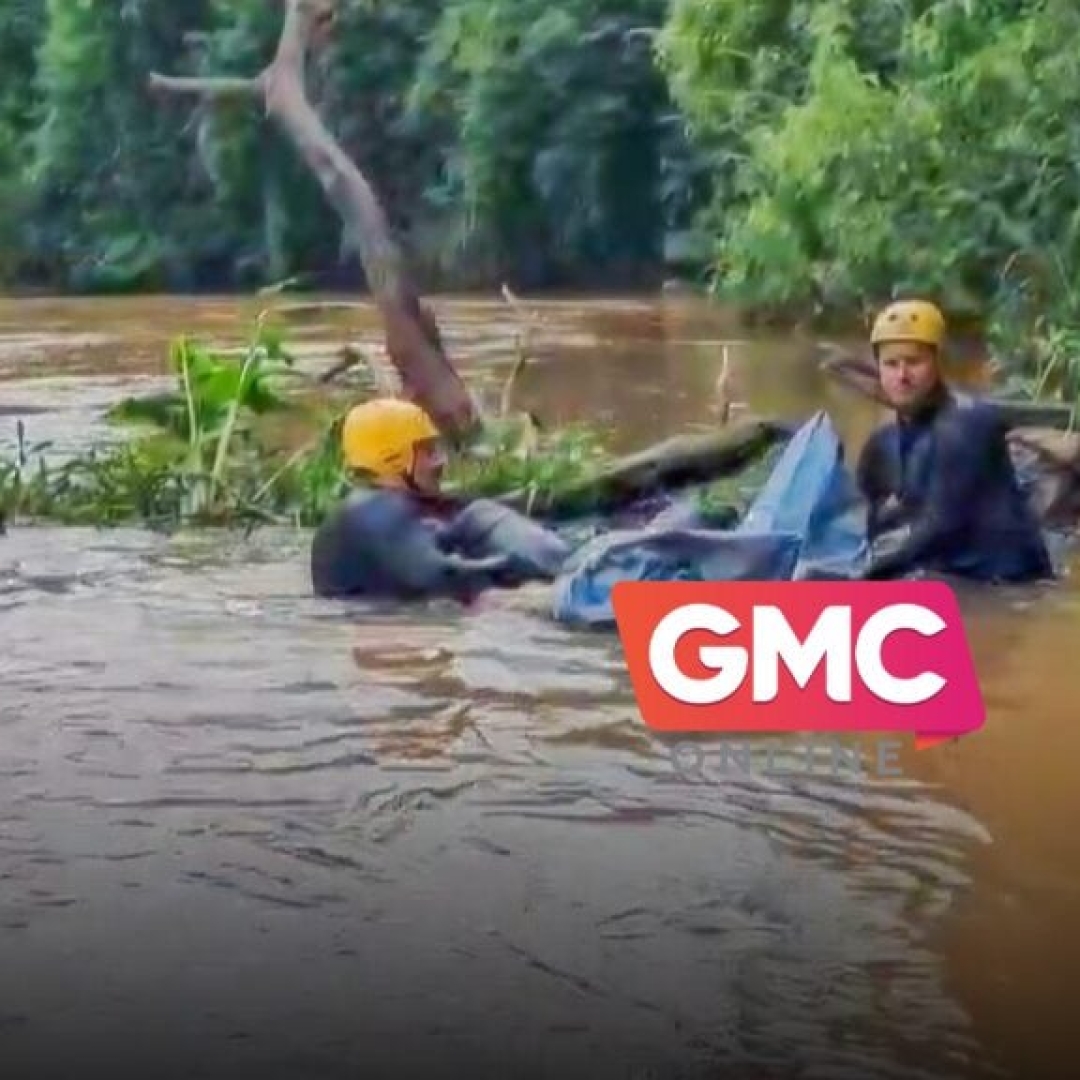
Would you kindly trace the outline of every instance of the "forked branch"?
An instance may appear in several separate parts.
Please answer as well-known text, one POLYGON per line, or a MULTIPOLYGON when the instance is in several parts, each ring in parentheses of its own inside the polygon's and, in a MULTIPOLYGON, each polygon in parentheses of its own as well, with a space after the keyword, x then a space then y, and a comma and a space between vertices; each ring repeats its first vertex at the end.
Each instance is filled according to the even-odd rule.
POLYGON ((388 355, 399 372, 404 392, 428 410, 442 431, 454 442, 464 442, 480 426, 476 403, 447 356, 435 320, 420 299, 384 211, 370 183, 326 128, 305 91, 305 70, 308 53, 324 45, 333 29, 337 0, 286 0, 283 28, 273 61, 256 77, 175 77, 154 73, 149 76, 150 88, 165 94, 200 96, 209 100, 244 97, 262 98, 267 115, 287 134, 337 212, 347 233, 355 240, 371 293, 382 317, 388 355))

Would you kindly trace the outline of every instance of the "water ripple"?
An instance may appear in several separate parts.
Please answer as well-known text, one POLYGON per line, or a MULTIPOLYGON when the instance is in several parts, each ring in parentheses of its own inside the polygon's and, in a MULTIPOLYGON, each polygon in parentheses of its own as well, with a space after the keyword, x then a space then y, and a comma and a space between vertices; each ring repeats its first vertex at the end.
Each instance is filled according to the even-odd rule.
MULTIPOLYGON (((0 924, 14 974, 41 962, 28 943, 39 926, 65 943, 43 963, 55 973, 109 959, 106 999, 132 1001, 161 979, 203 1016, 235 1003, 219 959, 227 951, 254 1003, 276 981, 316 1046, 307 1057, 275 1031, 278 1063, 362 1053, 363 1040, 333 1003, 331 987, 346 984, 374 1005, 367 1046, 400 1014, 426 1016, 421 1033, 461 1055, 466 1032, 484 1032, 492 1053, 520 1051, 523 1025, 555 1064, 593 1046, 667 1075, 730 1068, 804 1077, 960 1075, 978 1052, 927 939, 968 883, 967 856, 989 838, 978 823, 924 784, 786 776, 695 780, 638 720, 616 642, 567 632, 545 620, 535 595, 496 596, 466 614, 444 604, 393 614, 377 607, 314 604, 306 595, 301 539, 283 536, 252 549, 223 540, 13 531, 1 555, 0 772, 4 784, 0 924)), ((60 974, 40 1001, 60 1000, 60 974)))

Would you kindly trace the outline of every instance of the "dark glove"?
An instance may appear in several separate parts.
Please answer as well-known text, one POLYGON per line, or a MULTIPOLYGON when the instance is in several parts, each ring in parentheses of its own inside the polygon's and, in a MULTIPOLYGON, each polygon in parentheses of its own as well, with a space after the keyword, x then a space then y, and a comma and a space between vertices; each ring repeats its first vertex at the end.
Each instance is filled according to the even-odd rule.
POLYGON ((466 559, 450 556, 460 573, 473 587, 493 586, 499 588, 511 588, 519 586, 524 580, 516 563, 509 555, 498 555, 479 559, 466 559))
POLYGON ((858 575, 858 580, 870 581, 877 580, 883 580, 892 576, 888 571, 888 567, 881 563, 875 560, 870 560, 858 575))
POLYGON ((523 573, 516 560, 509 556, 497 556, 489 560, 493 565, 491 573, 493 582, 500 588, 517 588, 529 579, 529 575, 523 573))

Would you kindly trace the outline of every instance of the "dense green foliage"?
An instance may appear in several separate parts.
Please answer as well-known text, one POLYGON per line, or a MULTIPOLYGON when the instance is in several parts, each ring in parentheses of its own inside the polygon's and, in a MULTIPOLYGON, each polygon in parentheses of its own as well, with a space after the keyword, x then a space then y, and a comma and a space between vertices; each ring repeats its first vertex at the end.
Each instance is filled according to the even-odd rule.
MULTIPOLYGON (((657 273, 663 233, 690 220, 682 176, 690 160, 650 43, 666 14, 666 0, 408 0, 393 4, 343 0, 332 43, 312 67, 312 94, 335 134, 371 176, 416 261, 438 285, 518 283, 524 286, 646 280, 657 273)), ((249 287, 293 277, 322 288, 359 280, 358 262, 342 248, 339 224, 287 141, 247 102, 204 108, 189 99, 157 100, 145 86, 148 72, 254 74, 273 54, 283 5, 262 0, 0 0, 0 236, 9 280, 77 290, 249 287)))
POLYGON ((969 307, 996 293, 1002 273, 1016 253, 1059 253, 1072 265, 1080 251, 1076 112, 1080 99, 1080 57, 1072 46, 1080 26, 1080 7, 1055 0, 945 0, 884 3, 853 0, 676 0, 662 49, 675 95, 701 135, 727 163, 714 192, 713 216, 726 286, 758 299, 832 305, 879 299, 895 289, 934 291, 952 307, 969 307))
POLYGON ((1080 311, 1073 293, 1080 267, 1080 131, 1075 121, 1080 100, 1080 56, 1074 46, 1080 26, 1080 7, 1066 0, 675 0, 659 49, 674 97, 692 125, 695 140, 714 164, 711 204, 706 214, 715 241, 717 286, 733 297, 782 308, 856 311, 899 293, 930 293, 954 311, 992 310, 998 340, 1014 348, 1036 341, 1043 353, 1029 358, 1043 375, 1078 344, 1069 328, 1080 311), (1041 321, 1042 336, 1031 337, 1032 321, 1041 321))
MULTIPOLYGON (((784 311, 857 311, 905 290, 932 293, 954 311, 992 309, 1000 331, 1050 319, 1030 368, 1053 385, 1058 355, 1073 348, 1074 283, 1080 266, 1080 55, 1075 50, 1080 8, 1070 0, 595 0, 342 0, 338 28, 312 76, 313 93, 336 135, 370 173, 431 286, 608 284, 660 274, 664 239, 694 224, 711 242, 716 290, 753 305, 784 311)), ((0 0, 0 272, 10 281, 83 289, 250 287, 290 278, 325 287, 359 279, 357 261, 341 248, 339 225, 289 145, 248 102, 199 109, 190 100, 156 101, 146 91, 147 72, 252 74, 270 57, 279 28, 280 5, 259 0, 0 0)))

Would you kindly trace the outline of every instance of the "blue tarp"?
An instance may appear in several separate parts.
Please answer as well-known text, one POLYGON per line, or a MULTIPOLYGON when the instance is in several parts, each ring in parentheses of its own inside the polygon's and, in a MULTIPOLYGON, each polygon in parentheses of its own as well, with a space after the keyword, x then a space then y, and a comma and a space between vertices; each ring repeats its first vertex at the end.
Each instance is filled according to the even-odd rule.
POLYGON ((820 411, 798 430, 736 531, 740 533, 793 533, 801 539, 799 562, 794 577, 807 577, 823 572, 844 574, 855 568, 866 553, 866 507, 853 476, 844 464, 842 443, 828 415, 820 411))
POLYGON ((821 411, 797 430, 743 520, 731 532, 710 527, 695 514, 691 503, 670 508, 641 529, 613 531, 587 542, 570 557, 553 585, 553 615, 557 621, 581 626, 612 626, 615 620, 609 593, 618 581, 667 580, 784 580, 820 576, 851 576, 865 556, 865 509, 854 481, 843 462, 843 446, 828 416, 821 411))

